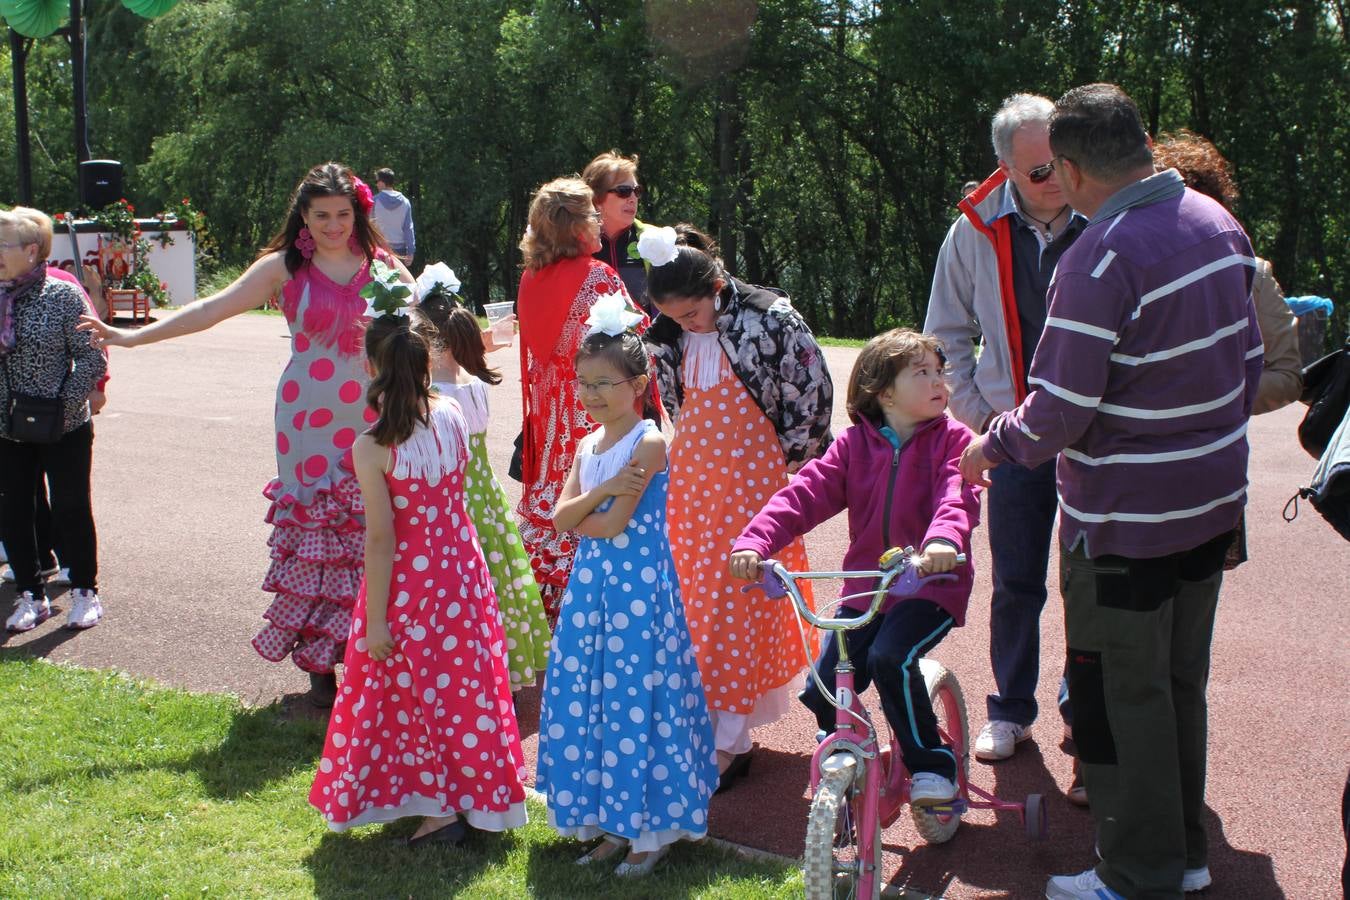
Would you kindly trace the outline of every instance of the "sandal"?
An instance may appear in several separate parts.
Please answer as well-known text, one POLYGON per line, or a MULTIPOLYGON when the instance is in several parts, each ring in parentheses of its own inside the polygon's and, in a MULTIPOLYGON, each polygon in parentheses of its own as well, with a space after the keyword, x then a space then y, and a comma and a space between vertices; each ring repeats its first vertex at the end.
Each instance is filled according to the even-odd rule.
POLYGON ((614 874, 618 877, 630 878, 641 877, 650 874, 660 860, 665 857, 671 846, 666 844, 656 850, 648 852, 642 862, 635 863, 623 862, 615 869, 614 874))
POLYGON ((628 847, 628 841, 624 838, 614 835, 606 834, 598 844, 585 854, 576 860, 576 865, 583 866, 607 860, 616 855, 619 851, 628 847))

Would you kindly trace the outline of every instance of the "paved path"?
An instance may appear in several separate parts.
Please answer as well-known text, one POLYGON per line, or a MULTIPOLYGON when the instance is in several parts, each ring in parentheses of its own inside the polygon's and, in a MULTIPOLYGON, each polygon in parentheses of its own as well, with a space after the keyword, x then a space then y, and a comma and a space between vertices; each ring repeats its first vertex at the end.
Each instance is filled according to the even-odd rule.
MULTIPOLYGON (((275 383, 287 357, 286 326, 278 316, 244 315, 199 335, 135 351, 113 350, 109 407, 97 420, 94 486, 107 621, 80 636, 59 629, 56 620, 25 636, 0 640, 61 662, 121 669, 189 689, 234 692, 253 705, 294 699, 308 682, 291 664, 269 665, 248 647, 269 597, 258 589, 266 564, 263 485, 274 473, 271 419, 275 383)), ((1344 851, 1337 812, 1350 758, 1350 661, 1346 605, 1350 597, 1350 549, 1308 505, 1292 525, 1281 521, 1280 509, 1314 467, 1293 436, 1301 410, 1287 409, 1252 421, 1251 562, 1227 577, 1213 653, 1209 798, 1213 810, 1212 897, 1339 897, 1338 870, 1344 851)), ((951 844, 924 847, 904 818, 885 834, 887 869, 895 885, 950 897, 1036 897, 1047 873, 1080 871, 1092 862, 1091 817, 1063 801, 1069 766, 1057 747, 1061 731, 1052 711, 1014 760, 995 766, 972 764, 975 782, 1013 799, 1034 791, 1045 793, 1050 813, 1051 841, 1029 844, 1012 815, 971 814, 951 844)), ((805 714, 797 713, 761 734, 751 777, 715 800, 710 821, 714 835, 790 856, 800 855, 807 807, 807 764, 813 726, 805 714)), ((983 722, 983 696, 992 688, 987 661, 988 552, 983 528, 976 535, 977 584, 968 623, 940 645, 938 657, 961 676, 973 731, 983 722)), ((494 393, 489 448, 496 470, 502 473, 520 419, 518 373, 513 351, 494 356, 507 378, 494 393)), ((1063 637, 1057 597, 1052 596, 1042 629, 1047 673, 1038 696, 1043 710, 1052 710, 1063 637)), ((847 539, 841 517, 807 540, 811 558, 820 567, 837 567, 847 539)), ((830 348, 826 353, 841 395, 855 351, 830 348)), ((533 754, 537 697, 520 698, 528 752, 533 754)), ((14 592, 0 590, 0 615, 8 615, 14 592)), ((840 395, 835 421, 845 422, 840 395)))

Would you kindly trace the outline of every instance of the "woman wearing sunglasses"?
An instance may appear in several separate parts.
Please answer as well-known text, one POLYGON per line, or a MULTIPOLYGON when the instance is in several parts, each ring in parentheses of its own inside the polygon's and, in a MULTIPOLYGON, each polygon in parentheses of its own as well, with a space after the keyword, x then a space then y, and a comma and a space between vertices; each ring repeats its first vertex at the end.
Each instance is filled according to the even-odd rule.
MULTIPOLYGON (((593 257, 600 246, 601 215, 595 208, 592 189, 576 176, 551 180, 536 191, 529 209, 527 230, 520 244, 525 263, 517 298, 520 342, 523 420, 521 443, 521 498, 517 508, 519 530, 539 588, 550 627, 555 625, 562 594, 567 584, 576 547, 576 533, 555 531, 552 518, 576 454, 578 441, 593 430, 595 425, 580 402, 573 359, 587 331, 586 318, 598 297, 616 294, 629 301, 624 285, 611 267, 593 257)), ((639 328, 645 330, 648 320, 644 314, 639 328)))
POLYGON ((639 235, 649 226, 636 218, 638 204, 644 189, 637 179, 638 155, 626 157, 612 149, 594 158, 583 171, 582 178, 593 192, 595 206, 601 216, 600 249, 593 254, 594 258, 607 264, 619 274, 633 300, 646 309, 647 267, 637 250, 639 235))

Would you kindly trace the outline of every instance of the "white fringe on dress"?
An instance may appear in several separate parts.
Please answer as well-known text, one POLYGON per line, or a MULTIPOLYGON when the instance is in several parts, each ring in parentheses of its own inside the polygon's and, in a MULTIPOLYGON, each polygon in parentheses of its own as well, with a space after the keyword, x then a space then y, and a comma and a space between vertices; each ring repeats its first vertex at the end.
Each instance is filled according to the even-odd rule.
POLYGON ((645 419, 639 421, 632 430, 602 454, 595 454, 595 447, 605 433, 602 426, 583 438, 578 447, 580 488, 584 493, 612 478, 631 461, 634 452, 643 435, 650 429, 656 430, 655 424, 645 419))
POLYGON ((682 337, 684 352, 684 362, 682 376, 684 385, 701 390, 709 390, 717 386, 721 379, 721 363, 725 354, 720 344, 720 334, 715 331, 704 333, 685 332, 682 337))
POLYGON ((419 478, 433 484, 465 463, 467 459, 467 428, 462 410, 458 402, 450 398, 434 398, 427 425, 418 425, 411 436, 395 448, 392 475, 398 479, 419 478))
POLYGON ((472 381, 463 384, 448 382, 435 382, 431 385, 435 391, 444 397, 455 400, 460 404, 469 435, 486 433, 489 420, 489 411, 486 384, 475 376, 472 381))

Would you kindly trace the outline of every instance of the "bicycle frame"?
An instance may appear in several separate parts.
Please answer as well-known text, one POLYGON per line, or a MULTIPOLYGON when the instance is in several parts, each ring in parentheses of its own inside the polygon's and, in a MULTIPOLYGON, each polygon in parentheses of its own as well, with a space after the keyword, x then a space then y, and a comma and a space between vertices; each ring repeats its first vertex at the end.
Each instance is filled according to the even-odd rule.
MULTIPOLYGON (((873 841, 879 839, 878 825, 885 827, 894 822, 909 799, 909 778, 894 741, 885 749, 878 747, 877 732, 855 689, 854 671, 844 633, 864 627, 876 618, 887 595, 912 596, 926 583, 956 578, 949 574, 920 577, 913 563, 913 547, 886 551, 878 570, 841 572, 790 572, 774 560, 762 562, 762 579, 759 585, 770 598, 790 597, 800 617, 817 628, 835 633, 840 658, 835 670, 835 690, 830 700, 836 708, 835 729, 819 743, 811 763, 811 793, 815 793, 825 766, 852 764, 858 768, 853 783, 862 790, 854 794, 859 866, 859 896, 871 896, 880 874, 869 861, 877 858, 873 841), (803 599, 796 581, 855 578, 877 578, 868 608, 858 617, 819 616, 803 599)), ((844 595, 831 606, 836 609, 848 601, 868 594, 844 595)), ((822 694, 830 697, 814 669, 811 674, 822 694)), ((959 814, 960 798, 952 806, 949 814, 959 814)), ((964 554, 957 561, 964 564, 964 554)))
MULTIPOLYGON (((848 807, 857 848, 855 887, 857 897, 877 897, 881 883, 880 830, 894 823, 910 799, 910 778, 894 735, 886 747, 879 747, 876 728, 857 694, 845 632, 867 626, 876 618, 886 597, 913 598, 926 583, 956 578, 949 573, 925 577, 918 575, 913 548, 887 550, 875 571, 791 572, 772 559, 761 562, 761 581, 742 590, 763 590, 770 599, 790 598, 801 620, 835 634, 840 658, 835 669, 835 690, 828 693, 814 667, 810 671, 818 689, 836 708, 834 730, 820 741, 811 762, 811 795, 817 795, 823 774, 852 766, 848 807), (871 596, 869 606, 857 617, 826 616, 812 610, 801 595, 798 580, 877 578, 875 590, 843 596, 824 609, 836 609, 848 601, 871 596)), ((924 813, 938 817, 943 826, 970 808, 1015 811, 1033 839, 1045 838, 1047 830, 1043 797, 1029 794, 1026 804, 1006 801, 970 783, 965 758, 968 738, 956 684, 947 689, 933 688, 942 704, 941 717, 955 733, 939 725, 941 739, 958 750, 957 797, 949 803, 925 806, 924 813)), ((962 553, 956 560, 962 564, 967 560, 962 553)))

